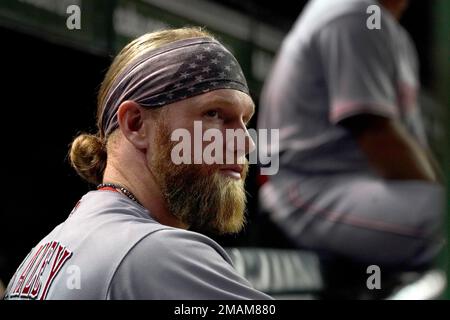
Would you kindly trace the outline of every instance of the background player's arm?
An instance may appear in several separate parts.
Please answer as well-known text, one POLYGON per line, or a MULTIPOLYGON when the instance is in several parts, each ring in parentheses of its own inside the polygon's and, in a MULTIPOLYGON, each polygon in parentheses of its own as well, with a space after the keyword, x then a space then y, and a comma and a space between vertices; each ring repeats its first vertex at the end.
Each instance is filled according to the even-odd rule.
MULTIPOLYGON (((324 71, 330 102, 330 122, 342 125, 351 131, 355 137, 362 151, 367 157, 369 162, 382 177, 389 179, 437 181, 436 173, 428 153, 406 129, 400 121, 398 102, 398 84, 397 67, 398 55, 394 46, 395 36, 386 31, 374 32, 363 27, 365 19, 364 15, 354 15, 337 19, 321 30, 317 42, 324 71)), ((414 62, 415 51, 410 52, 411 57, 406 57, 406 50, 404 59, 409 58, 411 71, 415 68, 414 62)))
POLYGON ((408 180, 413 179, 433 182, 437 182, 437 175, 434 166, 427 153, 403 127, 397 120, 375 115, 358 115, 341 121, 341 125, 350 130, 355 137, 361 149, 366 155, 369 162, 380 175, 387 179, 393 179, 408 180))

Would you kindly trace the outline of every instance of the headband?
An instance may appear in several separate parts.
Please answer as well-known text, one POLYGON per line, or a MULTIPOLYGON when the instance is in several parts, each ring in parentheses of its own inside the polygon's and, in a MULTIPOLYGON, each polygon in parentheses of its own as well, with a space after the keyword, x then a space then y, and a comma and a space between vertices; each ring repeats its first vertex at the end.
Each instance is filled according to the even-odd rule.
POLYGON ((179 40, 153 50, 149 50, 134 60, 116 78, 105 100, 105 104, 102 108, 101 121, 101 129, 106 137, 118 127, 117 111, 122 102, 131 100, 146 108, 156 108, 211 91, 219 89, 234 89, 249 94, 248 87, 240 65, 235 58, 222 44, 210 38, 204 37, 179 40))

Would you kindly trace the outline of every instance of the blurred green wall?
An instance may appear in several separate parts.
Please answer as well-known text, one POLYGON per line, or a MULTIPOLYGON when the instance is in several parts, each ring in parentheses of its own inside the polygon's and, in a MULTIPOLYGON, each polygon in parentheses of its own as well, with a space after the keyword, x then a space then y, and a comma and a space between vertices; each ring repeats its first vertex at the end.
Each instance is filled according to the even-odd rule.
MULTIPOLYGON (((433 8, 434 24, 433 29, 434 43, 433 47, 434 73, 435 77, 434 82, 434 90, 439 100, 444 106, 444 126, 446 129, 446 137, 443 148, 445 148, 445 154, 442 164, 446 173, 447 181, 447 215, 446 220, 447 242, 446 249, 442 256, 441 263, 447 270, 447 275, 450 275, 449 254, 450 218, 450 199, 448 196, 450 188, 450 142, 449 138, 450 116, 449 108, 450 106, 450 1, 446 0, 435 0, 433 8)), ((450 300, 450 277, 447 276, 447 288, 445 298, 450 300)))

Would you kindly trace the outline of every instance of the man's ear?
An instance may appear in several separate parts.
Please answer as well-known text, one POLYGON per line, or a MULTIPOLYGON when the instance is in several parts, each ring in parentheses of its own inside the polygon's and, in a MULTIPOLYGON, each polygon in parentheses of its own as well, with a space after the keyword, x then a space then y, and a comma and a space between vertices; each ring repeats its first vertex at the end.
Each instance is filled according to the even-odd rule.
POLYGON ((136 102, 127 100, 120 105, 117 112, 117 116, 120 129, 122 133, 130 143, 132 143, 136 148, 141 149, 146 149, 148 146, 148 139, 145 128, 144 124, 145 116, 144 109, 136 102))

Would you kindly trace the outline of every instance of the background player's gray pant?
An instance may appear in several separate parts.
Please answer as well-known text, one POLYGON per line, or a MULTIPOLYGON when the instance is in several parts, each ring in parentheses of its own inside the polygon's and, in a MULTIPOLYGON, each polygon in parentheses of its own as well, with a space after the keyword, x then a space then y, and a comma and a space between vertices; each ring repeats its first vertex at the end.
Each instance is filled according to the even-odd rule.
POLYGON ((281 227, 291 239, 295 241, 300 247, 323 251, 352 259, 362 263, 414 267, 431 261, 442 246, 442 238, 441 229, 443 225, 444 199, 444 189, 440 185, 414 180, 386 180, 368 175, 348 174, 313 176, 301 176, 291 172, 281 171, 260 189, 260 198, 262 209, 268 211, 273 221, 281 227))

